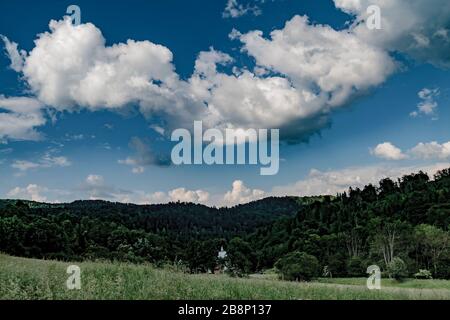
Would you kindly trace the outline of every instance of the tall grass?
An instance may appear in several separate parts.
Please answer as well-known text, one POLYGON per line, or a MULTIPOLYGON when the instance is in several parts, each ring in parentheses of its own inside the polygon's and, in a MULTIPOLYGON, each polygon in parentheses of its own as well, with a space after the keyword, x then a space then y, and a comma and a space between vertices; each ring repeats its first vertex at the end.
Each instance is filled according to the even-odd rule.
POLYGON ((416 289, 396 287, 385 287, 380 291, 369 291, 365 286, 363 279, 355 279, 353 283, 338 283, 334 284, 317 282, 311 283, 294 283, 263 279, 237 279, 226 276, 206 275, 189 275, 172 271, 156 269, 149 265, 136 265, 117 263, 102 263, 86 262, 77 264, 81 269, 81 290, 69 290, 65 287, 68 276, 65 269, 71 264, 59 262, 17 258, 4 255, 0 255, 0 299, 95 299, 113 299, 150 300, 175 299, 179 300, 190 299, 196 300, 203 299, 290 299, 446 299, 450 299, 450 282, 434 283, 431 289, 416 289))

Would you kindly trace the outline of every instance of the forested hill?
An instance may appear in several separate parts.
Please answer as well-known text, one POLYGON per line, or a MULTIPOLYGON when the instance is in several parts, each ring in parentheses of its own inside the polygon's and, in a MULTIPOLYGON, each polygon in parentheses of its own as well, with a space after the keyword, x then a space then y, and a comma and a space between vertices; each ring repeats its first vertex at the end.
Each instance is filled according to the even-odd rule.
POLYGON ((313 261, 326 276, 364 276, 369 265, 378 265, 384 272, 395 273, 404 276, 412 276, 422 270, 421 277, 428 272, 437 278, 450 278, 450 168, 437 173, 433 180, 423 172, 407 175, 396 181, 389 179, 382 180, 378 186, 368 185, 361 189, 351 189, 335 198, 313 203, 301 209, 296 217, 279 220, 244 239, 255 255, 249 255, 250 262, 246 265, 259 270, 273 267, 277 262, 280 269, 293 270, 291 262, 299 257, 307 256, 309 261, 313 261))
POLYGON ((65 204, 51 204, 20 200, 0 200, 0 210, 5 213, 12 213, 23 211, 24 213, 46 218, 51 220, 59 216, 69 215, 86 221, 92 219, 101 222, 113 222, 131 229, 139 229, 154 233, 167 233, 175 237, 190 234, 197 238, 224 237, 243 235, 254 231, 259 227, 263 226, 283 217, 295 216, 304 203, 308 203, 309 198, 282 197, 284 198, 269 198, 230 208, 211 208, 200 204, 184 203, 174 203, 151 205, 141 205, 118 203, 97 200, 91 201, 77 201, 65 204))
POLYGON ((369 265, 377 264, 384 271, 391 269, 410 276, 424 269, 435 277, 450 278, 450 168, 440 172, 432 179, 422 172, 405 176, 397 181, 386 178, 378 186, 368 185, 361 189, 352 189, 335 197, 297 198, 293 197, 271 198, 232 208, 211 208, 200 205, 181 203, 142 206, 98 201, 79 201, 68 204, 48 204, 11 200, 0 200, 0 252, 19 256, 67 260, 106 259, 135 262, 167 263, 180 265, 192 272, 205 272, 217 266, 217 252, 223 245, 228 253, 226 264, 229 271, 235 274, 244 274, 277 267, 287 279, 316 276, 320 274, 340 276, 364 276, 369 265), (297 274, 309 269, 309 275, 297 274))
POLYGON ((253 232, 258 228, 269 224, 283 217, 294 217, 304 204, 310 202, 310 198, 283 197, 285 198, 269 198, 232 208, 211 208, 201 205, 186 203, 173 203, 158 205, 140 205, 116 203, 101 201, 78 201, 66 204, 52 204, 18 200, 0 200, 0 252, 26 257, 59 259, 63 260, 108 259, 136 262, 170 263, 181 261, 187 264, 190 269, 198 271, 205 271, 207 266, 213 269, 218 250, 235 236, 244 237, 253 232))

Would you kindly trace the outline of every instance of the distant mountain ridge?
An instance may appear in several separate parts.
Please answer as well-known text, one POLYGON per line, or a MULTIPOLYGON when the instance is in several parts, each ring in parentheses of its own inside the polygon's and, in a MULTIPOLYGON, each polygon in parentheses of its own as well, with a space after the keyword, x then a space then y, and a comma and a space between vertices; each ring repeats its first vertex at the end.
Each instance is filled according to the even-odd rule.
POLYGON ((202 206, 207 208, 220 210, 226 209, 243 208, 256 205, 263 203, 270 203, 277 200, 289 202, 293 200, 302 205, 311 203, 317 201, 321 201, 326 198, 334 198, 334 196, 311 196, 299 197, 295 196, 273 197, 268 197, 242 204, 238 204, 231 207, 224 207, 218 208, 214 206, 209 206, 201 204, 189 202, 182 202, 180 201, 176 202, 148 204, 142 204, 118 202, 103 200, 77 200, 70 202, 53 203, 49 202, 40 202, 31 200, 19 199, 0 199, 0 208, 5 208, 9 203, 14 205, 18 202, 22 202, 31 208, 46 208, 76 207, 85 206, 87 203, 93 206, 104 206, 108 204, 111 205, 124 206, 147 207, 152 207, 154 208, 166 206, 174 204, 188 204, 196 206, 202 206))
POLYGON ((164 204, 156 204, 142 205, 110 202, 101 200, 80 200, 69 203, 46 203, 24 200, 12 200, 8 199, 0 200, 0 209, 22 207, 32 214, 43 216, 57 215, 66 212, 79 217, 89 217, 107 221, 112 220, 120 223, 127 227, 142 229, 148 232, 156 232, 164 229, 169 232, 174 231, 178 233, 190 233, 197 229, 201 229, 203 234, 218 236, 230 232, 234 235, 245 234, 281 218, 295 216, 302 207, 309 202, 311 198, 289 197, 271 197, 229 208, 216 208, 199 204, 176 202, 164 204))

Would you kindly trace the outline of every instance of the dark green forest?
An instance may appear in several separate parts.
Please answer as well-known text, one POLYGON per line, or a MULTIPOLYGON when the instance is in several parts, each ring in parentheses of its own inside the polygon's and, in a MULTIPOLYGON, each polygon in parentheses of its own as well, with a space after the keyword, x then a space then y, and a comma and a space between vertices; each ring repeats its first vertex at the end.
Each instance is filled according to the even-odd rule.
POLYGON ((174 265, 188 272, 201 273, 225 265, 229 274, 241 276, 274 268, 286 279, 299 280, 320 276, 347 277, 364 276, 369 265, 377 265, 392 277, 450 278, 450 169, 439 171, 433 179, 422 172, 405 176, 398 180, 384 179, 376 186, 370 185, 333 196, 302 198, 289 197, 270 198, 231 208, 214 208, 186 203, 144 206, 96 201, 78 201, 68 204, 48 204, 17 200, 0 200, 0 251, 11 255, 36 258, 68 261, 91 260, 112 260, 139 263, 149 262, 157 266, 174 265), (218 262, 217 254, 223 245, 228 257, 218 262))

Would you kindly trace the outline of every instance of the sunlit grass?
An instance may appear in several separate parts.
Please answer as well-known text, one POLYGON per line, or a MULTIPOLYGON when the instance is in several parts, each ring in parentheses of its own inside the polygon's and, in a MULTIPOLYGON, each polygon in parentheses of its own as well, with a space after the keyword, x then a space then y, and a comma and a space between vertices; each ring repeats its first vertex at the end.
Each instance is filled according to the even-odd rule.
MULTIPOLYGON (((403 288, 422 289, 443 289, 450 290, 450 281, 446 280, 425 280, 411 279, 407 279, 400 281, 395 280, 387 278, 388 279, 382 279, 381 282, 382 286, 389 287, 403 288)), ((335 278, 333 279, 319 279, 318 282, 323 283, 350 285, 362 286, 366 284, 367 278, 335 278)))
POLYGON ((67 290, 66 281, 69 275, 65 273, 69 263, 19 258, 0 255, 0 299, 130 299, 134 300, 189 299, 263 299, 289 300, 298 299, 450 299, 450 281, 427 280, 423 282, 416 280, 399 284, 384 285, 382 291, 369 291, 365 286, 365 279, 336 279, 330 284, 328 279, 310 283, 297 283, 261 278, 237 279, 222 275, 189 275, 172 271, 157 269, 149 265, 136 265, 117 263, 106 263, 88 262, 78 263, 81 269, 81 290, 67 290))

